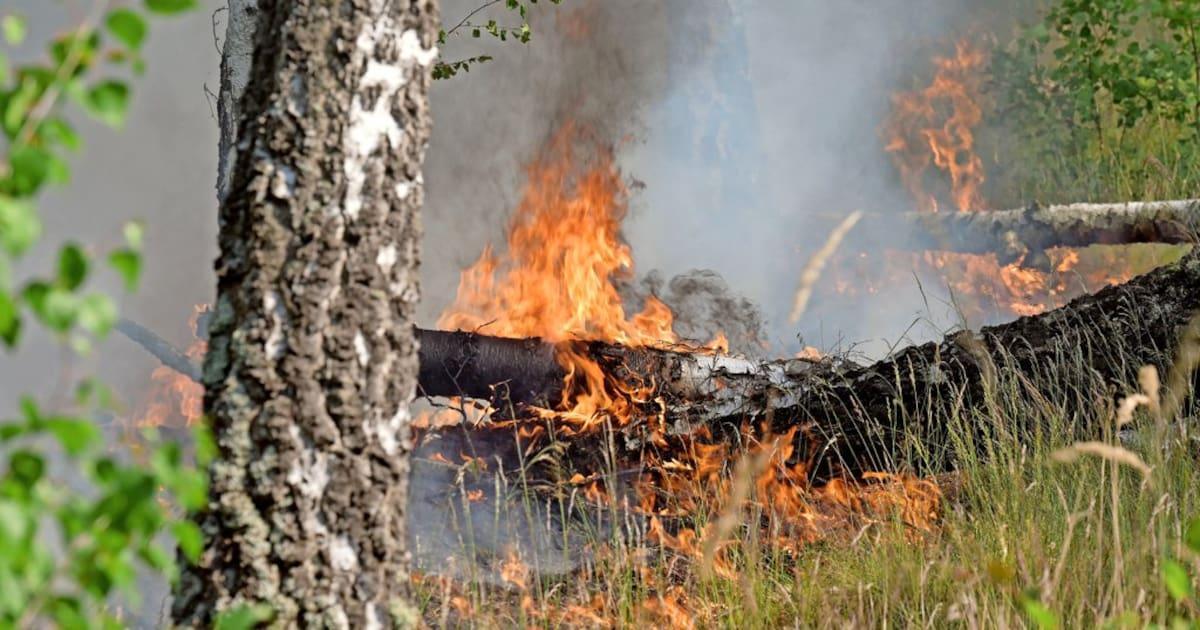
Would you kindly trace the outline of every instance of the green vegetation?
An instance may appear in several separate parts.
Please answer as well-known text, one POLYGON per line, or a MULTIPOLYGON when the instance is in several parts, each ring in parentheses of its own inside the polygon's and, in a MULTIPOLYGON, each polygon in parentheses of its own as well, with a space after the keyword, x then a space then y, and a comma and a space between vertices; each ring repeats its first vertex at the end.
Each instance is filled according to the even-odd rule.
MULTIPOLYGON (((1169 410, 1152 381, 1123 384, 1126 393, 1146 396, 1133 418, 1131 439, 1121 441, 1109 384, 1095 382, 1076 356, 1053 383, 1035 384, 1002 366, 985 410, 941 420, 951 429, 959 471, 939 481, 946 497, 935 529, 917 532, 899 516, 865 519, 791 553, 766 542, 758 525, 771 504, 751 493, 744 511, 688 515, 680 525, 701 532, 712 522, 729 535, 730 573, 705 572, 693 558, 648 542, 644 530, 592 541, 590 565, 569 580, 508 575, 506 588, 424 580, 420 585, 427 620, 436 625, 462 621, 481 627, 591 625, 593 621, 678 626, 692 619, 701 627, 866 626, 1200 627, 1200 431, 1194 406, 1169 410), (1073 448, 1089 425, 1108 427, 1097 446, 1073 448), (1074 413, 1079 400, 1093 401, 1091 418, 1074 413), (1037 427, 1033 438, 1016 439, 1018 428, 1037 427)), ((1041 202, 1191 197, 1200 194, 1200 1, 1063 0, 993 56, 992 120, 1003 121, 985 138, 994 167, 988 197, 1002 207, 1041 202)), ((186 516, 205 501, 205 481, 178 446, 153 440, 143 463, 127 464, 105 449, 94 419, 113 405, 103 385, 86 380, 70 409, 43 409, 30 398, 0 424, 0 627, 120 625, 118 595, 135 600, 134 571, 145 566, 172 578, 178 570, 161 534, 170 534, 186 558, 201 550, 200 532, 186 516)), ((98 267, 105 266, 133 291, 140 275, 142 229, 135 222, 124 227, 124 245, 99 257, 77 242, 60 244, 53 270, 18 279, 12 268, 38 245, 41 230, 36 201, 45 188, 69 181, 68 154, 83 144, 62 110, 66 104, 112 127, 123 126, 132 91, 123 73, 141 73, 149 13, 173 14, 193 7, 194 0, 145 0, 141 9, 119 8, 89 19, 50 44, 46 63, 12 67, 0 48, 0 126, 5 140, 0 158, 0 344, 14 349, 30 324, 41 324, 77 353, 85 353, 112 328, 118 313, 111 297, 87 287, 98 267)), ((516 28, 466 19, 441 35, 441 43, 461 32, 523 42, 530 37, 525 2, 504 1, 521 19, 516 28)), ((0 13, 0 34, 10 47, 24 40, 26 28, 19 15, 0 13)), ((265 611, 244 607, 223 620, 226 627, 248 627, 265 619, 265 611)), ((490 58, 484 55, 437 64, 437 78, 448 78, 490 58)), ((203 465, 213 448, 201 432, 194 457, 203 465)), ((1195 365, 1174 367, 1187 382, 1195 365)))
POLYGON ((1029 202, 1104 201, 1193 197, 1200 194, 1200 3, 1193 0, 1062 0, 1052 4, 1042 20, 1021 30, 1012 40, 999 42, 992 61, 991 110, 984 116, 994 127, 984 141, 992 161, 989 195, 1005 208, 1029 202))
MULTIPOLYGON (((79 384, 74 402, 65 409, 45 409, 27 397, 16 416, 0 415, 0 628, 120 626, 121 602, 137 604, 136 574, 141 566, 173 578, 177 573, 173 552, 161 535, 169 532, 184 556, 193 558, 203 549, 199 528, 183 516, 206 503, 205 474, 188 464, 178 444, 161 444, 150 434, 144 462, 129 464, 105 447, 97 418, 111 418, 112 399, 102 384, 89 380, 79 384)), ((83 144, 64 112, 66 102, 92 118, 117 129, 124 124, 131 95, 127 76, 140 74, 145 66, 141 51, 149 26, 147 12, 167 16, 192 8, 195 0, 146 0, 144 9, 118 8, 91 16, 48 44, 48 61, 11 67, 6 49, 0 47, 0 123, 4 138, 0 160, 0 343, 11 352, 31 322, 39 323, 79 355, 89 353, 95 340, 104 339, 117 320, 117 307, 110 296, 87 288, 98 261, 104 263, 131 291, 136 288, 141 270, 142 226, 133 222, 124 227, 125 244, 98 258, 80 243, 61 244, 54 269, 18 279, 13 266, 37 246, 42 229, 36 202, 44 189, 70 181, 66 154, 80 150, 83 144)), ((0 30, 9 49, 23 43, 27 28, 20 14, 2 13, 0 30)), ((194 458, 203 464, 214 448, 200 435, 194 458)))

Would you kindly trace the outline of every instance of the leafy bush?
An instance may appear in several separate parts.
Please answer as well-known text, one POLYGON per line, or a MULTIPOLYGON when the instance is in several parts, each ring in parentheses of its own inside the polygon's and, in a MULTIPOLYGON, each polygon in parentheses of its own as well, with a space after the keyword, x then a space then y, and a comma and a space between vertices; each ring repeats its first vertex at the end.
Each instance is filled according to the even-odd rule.
POLYGON ((1197 161, 1200 156, 1200 0, 1058 0, 1040 20, 1000 47, 992 64, 998 118, 1003 120, 1000 143, 1008 164, 1037 163, 1035 170, 1008 173, 1009 196, 1113 199, 1194 195, 1200 178, 1197 161))

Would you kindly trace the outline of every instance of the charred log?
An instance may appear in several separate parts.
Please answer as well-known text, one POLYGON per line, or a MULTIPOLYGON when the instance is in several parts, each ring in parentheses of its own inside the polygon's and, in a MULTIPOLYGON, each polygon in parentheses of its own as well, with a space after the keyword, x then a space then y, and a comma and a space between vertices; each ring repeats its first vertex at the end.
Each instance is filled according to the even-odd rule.
MULTIPOLYGON (((664 403, 670 433, 683 434, 705 425, 727 436, 738 436, 740 427, 765 422, 778 434, 797 426, 806 428, 797 445, 796 456, 813 462, 817 476, 834 471, 892 470, 912 466, 912 454, 919 450, 923 468, 953 468, 947 428, 954 421, 986 431, 989 417, 996 415, 997 388, 1023 384, 1014 396, 1057 398, 1081 435, 1100 430, 1088 423, 1101 418, 1107 401, 1093 395, 1102 390, 1111 400, 1127 393, 1142 365, 1154 365, 1165 373, 1189 329, 1188 325, 1200 307, 1200 252, 1193 252, 1178 263, 1154 271, 1125 284, 1082 297, 1057 310, 974 332, 962 330, 939 341, 910 347, 868 367, 827 361, 793 360, 758 362, 733 357, 644 348, 630 348, 595 342, 577 345, 575 349, 600 363, 617 380, 657 384, 657 396, 664 403)), ((517 372, 500 356, 489 357, 489 364, 502 370, 494 374, 474 373, 471 380, 477 383, 496 382, 544 383, 553 388, 532 397, 561 397, 560 368, 551 367, 544 352, 539 367, 527 361, 517 372)), ((625 446, 636 450, 643 446, 636 423, 625 430, 625 446)), ((495 340, 472 336, 472 344, 498 344, 495 340)), ((571 447, 578 450, 590 448, 584 439, 571 447)), ((1032 436, 1038 427, 1016 427, 1032 436)))
POLYGON ((437 331, 417 329, 420 365, 418 389, 421 394, 427 396, 459 396, 489 401, 494 409, 504 409, 510 405, 520 406, 533 404, 546 405, 559 396, 565 372, 556 359, 555 347, 538 339, 515 339, 494 337, 466 332, 437 331))
POLYGON ((1004 263, 1018 260, 1028 254, 1054 247, 1081 247, 1098 244, 1162 243, 1167 244, 1194 244, 1200 231, 1200 199, 1185 200, 1095 204, 1082 203, 997 211, 944 213, 910 213, 901 216, 876 214, 867 222, 881 233, 909 232, 912 236, 906 247, 916 250, 937 250, 979 254, 996 253, 1004 263))
MULTIPOLYGON (((509 339, 464 332, 416 330, 421 345, 419 387, 425 396, 457 396, 486 400, 505 417, 527 405, 549 406, 563 398, 564 370, 559 359, 564 348, 597 361, 615 381, 652 385, 663 404, 670 433, 685 434, 702 425, 731 436, 748 423, 768 422, 777 433, 799 425, 807 428, 796 455, 818 463, 817 470, 859 470, 904 468, 914 447, 937 468, 949 468, 946 422, 949 417, 979 423, 1003 373, 1020 374, 1030 396, 1049 391, 1095 391, 1095 386, 1109 389, 1113 397, 1124 394, 1142 364, 1167 368, 1190 320, 1200 308, 1200 252, 1195 250, 1178 263, 1076 300, 1057 310, 976 331, 961 331, 938 341, 910 347, 867 367, 836 360, 787 359, 766 362, 683 349, 631 347, 592 341, 555 345, 536 339, 509 339)), ((1079 419, 1093 418, 1104 401, 1080 395, 1074 406, 1079 419)), ((644 445, 637 422, 625 431, 625 446, 634 450, 644 445)))

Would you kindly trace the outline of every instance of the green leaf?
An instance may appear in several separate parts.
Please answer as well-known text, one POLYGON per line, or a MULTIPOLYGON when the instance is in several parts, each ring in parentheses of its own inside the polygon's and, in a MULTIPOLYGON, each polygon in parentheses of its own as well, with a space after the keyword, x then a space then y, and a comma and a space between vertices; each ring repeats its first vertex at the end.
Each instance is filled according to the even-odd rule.
POLYGON ((83 283, 87 276, 89 265, 88 260, 81 247, 74 243, 68 243, 60 249, 59 253, 57 282, 60 287, 73 292, 83 283))
POLYGON ((201 468, 205 467, 215 458, 218 453, 217 445, 211 430, 208 426, 206 422, 199 422, 193 431, 194 454, 196 465, 201 468))
POLYGON ((51 432, 59 442, 67 453, 74 456, 81 454, 94 445, 101 441, 101 434, 98 428, 92 423, 85 420, 74 418, 57 417, 45 419, 45 428, 51 432))
POLYGON ((138 50, 144 41, 148 30, 146 21, 138 12, 125 8, 119 8, 110 12, 106 20, 106 26, 115 38, 131 50, 138 50))
POLYGON ((139 221, 129 221, 123 227, 123 232, 126 242, 132 250, 140 251, 142 247, 144 234, 144 225, 139 221))
POLYGON ((123 279, 126 289, 131 292, 135 291, 139 282, 141 270, 141 256, 135 251, 128 249, 121 249, 111 253, 108 259, 109 264, 123 279))
POLYGON ((189 520, 181 520, 173 524, 171 528, 172 534, 176 540, 181 552, 192 563, 197 562, 203 550, 203 536, 199 526, 189 520))
POLYGON ((171 484, 172 490, 183 507, 190 512, 198 511, 207 504, 207 493, 208 485, 207 475, 200 471, 192 469, 182 469, 175 474, 171 484))
POLYGON ((55 596, 47 606, 50 617, 54 620, 56 626, 62 628, 85 628, 94 627, 96 620, 89 619, 85 614, 84 605, 77 597, 63 596, 55 596))
POLYGON ((197 6, 196 0, 145 0, 146 7, 152 12, 164 15, 171 15, 193 9, 197 6))
POLYGON ((68 78, 74 79, 84 74, 93 63, 99 50, 101 41, 99 33, 90 29, 78 32, 56 39, 51 45, 51 55, 57 65, 72 71, 68 78))
POLYGON ((0 291, 0 339, 6 347, 13 348, 19 338, 21 325, 21 321, 16 303, 7 291, 0 291))
POLYGON ((215 630, 249 630, 272 619, 274 615, 272 609, 264 604, 247 605, 243 604, 219 614, 215 624, 215 630))
POLYGON ((1188 548, 1197 553, 1200 553, 1200 517, 1196 517, 1189 521, 1184 536, 1184 541, 1188 548))
POLYGON ((78 324, 85 330, 99 338, 103 338, 111 331, 117 320, 117 309, 111 298, 106 295, 98 293, 93 293, 82 298, 79 303, 78 312, 78 324))
POLYGON ((33 205, 28 202, 0 195, 0 245, 8 255, 15 257, 22 255, 39 237, 41 233, 41 224, 33 205))
POLYGON ((58 144, 72 151, 79 151, 82 147, 82 141, 71 125, 61 118, 49 118, 41 123, 37 134, 46 142, 58 144))
POLYGON ((74 325, 79 311, 79 300, 77 296, 63 289, 47 286, 42 283, 31 283, 23 293, 23 297, 40 321, 55 332, 64 333, 74 325))
POLYGON ((1169 594, 1178 602, 1182 602, 1191 598, 1192 594, 1192 587, 1191 580, 1185 568, 1175 560, 1165 559, 1161 571, 1162 580, 1169 594))
POLYGON ((0 30, 2 30, 5 41, 9 44, 15 46, 20 44, 24 41, 27 31, 26 23, 24 18, 15 14, 10 14, 5 16, 0 21, 0 30))
POLYGON ((27 513, 18 503, 5 499, 0 499, 0 540, 7 540, 16 541, 24 538, 28 532, 30 524, 27 513))
POLYGON ((21 81, 19 87, 8 98, 3 110, 3 128, 12 136, 16 136, 25 123, 29 112, 41 93, 41 89, 37 82, 31 78, 27 77, 21 81))
POLYGON ((84 101, 85 107, 92 116, 111 127, 119 128, 124 124, 129 98, 129 88, 125 83, 114 80, 106 80, 94 86, 87 91, 84 101))
POLYGON ((28 489, 42 479, 45 469, 44 459, 38 454, 28 450, 21 450, 11 454, 9 462, 9 476, 28 489))
POLYGON ((7 186, 0 187, 0 192, 4 192, 17 197, 28 197, 33 195, 52 175, 54 156, 43 148, 24 145, 10 149, 9 158, 10 173, 8 177, 7 186))

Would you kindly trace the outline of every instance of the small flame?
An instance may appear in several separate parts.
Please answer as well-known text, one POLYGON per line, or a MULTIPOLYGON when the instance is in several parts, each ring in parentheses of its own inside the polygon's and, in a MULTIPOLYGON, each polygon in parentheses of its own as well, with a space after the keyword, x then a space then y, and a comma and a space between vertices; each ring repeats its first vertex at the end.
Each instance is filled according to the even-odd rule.
MULTIPOLYGON (((135 428, 145 428, 165 426, 194 426, 203 415, 203 386, 166 366, 159 365, 150 375, 151 383, 150 388, 132 424, 135 428)), ((202 360, 207 349, 207 343, 198 332, 200 319, 211 310, 207 304, 199 304, 194 307, 189 323, 194 339, 185 352, 188 359, 197 363, 202 360)))

